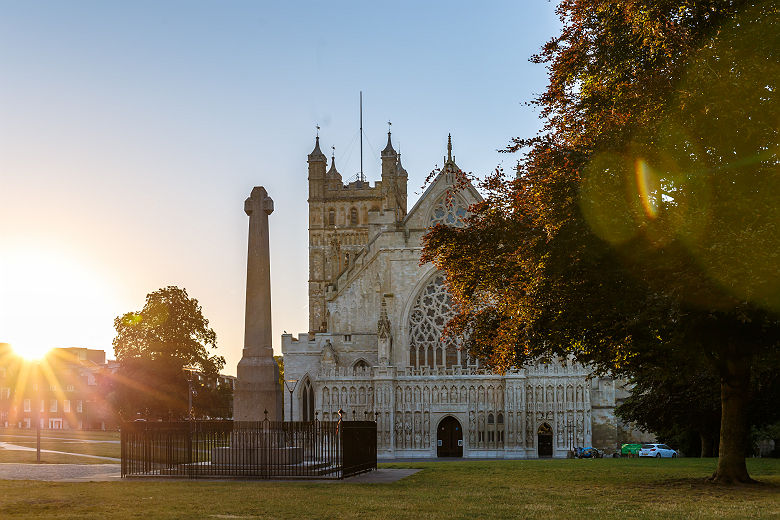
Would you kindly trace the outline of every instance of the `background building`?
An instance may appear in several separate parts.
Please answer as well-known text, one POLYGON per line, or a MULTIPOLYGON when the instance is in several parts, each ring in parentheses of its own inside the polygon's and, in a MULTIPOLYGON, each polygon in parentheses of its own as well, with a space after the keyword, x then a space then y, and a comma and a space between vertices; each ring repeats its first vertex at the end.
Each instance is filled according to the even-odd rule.
POLYGON ((10 427, 33 428, 37 419, 43 429, 115 429, 118 424, 106 398, 110 388, 111 375, 118 366, 114 361, 106 361, 105 351, 85 348, 54 348, 41 361, 27 361, 13 355, 8 345, 0 354, 0 426, 10 427))
MULTIPOLYGON (((116 360, 106 360, 105 351, 85 348, 54 348, 40 361, 28 361, 14 354, 9 345, 0 343, 0 427, 34 428, 38 419, 43 429, 78 429, 101 430, 118 428, 121 420, 112 401, 122 377, 118 374, 120 365, 116 360)), ((235 376, 219 374, 215 379, 194 370, 189 375, 192 379, 193 404, 194 412, 198 418, 231 418, 235 376)), ((186 405, 187 397, 186 386, 180 398, 186 405)))

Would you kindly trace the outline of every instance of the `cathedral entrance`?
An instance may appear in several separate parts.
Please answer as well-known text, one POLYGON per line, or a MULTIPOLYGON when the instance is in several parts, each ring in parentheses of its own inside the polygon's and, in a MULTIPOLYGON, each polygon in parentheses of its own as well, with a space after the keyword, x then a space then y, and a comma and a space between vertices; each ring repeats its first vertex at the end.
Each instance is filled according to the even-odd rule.
POLYGON ((437 457, 463 457, 463 442, 462 427, 458 420, 451 416, 446 416, 439 424, 437 431, 437 457))
POLYGON ((538 429, 538 457, 552 457, 553 453, 552 445, 553 435, 552 429, 550 425, 544 422, 538 429))

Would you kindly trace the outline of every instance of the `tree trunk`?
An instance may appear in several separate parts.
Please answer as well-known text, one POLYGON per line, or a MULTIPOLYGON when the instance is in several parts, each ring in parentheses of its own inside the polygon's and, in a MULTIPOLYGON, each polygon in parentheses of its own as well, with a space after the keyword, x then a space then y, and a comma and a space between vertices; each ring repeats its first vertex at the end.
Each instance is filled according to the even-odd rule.
POLYGON ((700 457, 705 458, 714 457, 713 448, 713 438, 710 433, 700 432, 699 435, 701 444, 700 457))
POLYGON ((735 354, 725 361, 721 378, 721 424, 718 465, 710 480, 714 482, 727 484, 756 482, 749 477, 746 466, 746 446, 748 438, 747 412, 750 384, 750 372, 749 359, 735 354))

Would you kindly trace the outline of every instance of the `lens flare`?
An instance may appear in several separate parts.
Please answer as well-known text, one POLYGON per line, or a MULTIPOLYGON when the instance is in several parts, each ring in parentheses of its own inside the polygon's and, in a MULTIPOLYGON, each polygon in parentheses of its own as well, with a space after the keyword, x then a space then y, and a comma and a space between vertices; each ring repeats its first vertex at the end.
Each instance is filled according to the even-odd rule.
POLYGON ((658 177, 644 158, 637 158, 635 161, 635 177, 636 185, 640 201, 646 216, 651 219, 655 219, 658 215, 659 206, 661 202, 660 197, 660 185, 658 177))
POLYGON ((596 155, 585 170, 580 188, 579 201, 581 209, 592 230, 601 238, 613 244, 622 244, 634 238, 640 231, 636 216, 637 209, 631 197, 626 194, 633 190, 626 181, 630 179, 631 161, 621 154, 607 152, 596 155))

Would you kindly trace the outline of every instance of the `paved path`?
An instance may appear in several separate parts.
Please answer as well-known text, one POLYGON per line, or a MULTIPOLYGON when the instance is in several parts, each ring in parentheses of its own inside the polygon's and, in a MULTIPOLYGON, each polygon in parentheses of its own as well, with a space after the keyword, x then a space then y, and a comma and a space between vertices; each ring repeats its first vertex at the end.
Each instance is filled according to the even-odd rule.
MULTIPOLYGON (((55 440, 62 441, 95 444, 106 443, 119 444, 121 440, 98 440, 77 438, 46 436, 42 435, 41 439, 55 440)), ((0 434, 0 436, 7 437, 14 437, 23 439, 26 441, 33 441, 37 438, 35 436, 27 435, 4 434, 0 434)))
POLYGON ((0 480, 28 480, 70 482, 120 481, 121 468, 119 464, 36 464, 0 463, 0 480))
MULTIPOLYGON (((0 480, 27 480, 69 482, 108 482, 121 480, 121 468, 119 464, 36 464, 0 463, 0 480)), ((421 470, 418 469, 400 469, 380 468, 380 469, 340 480, 326 480, 304 479, 300 480, 311 483, 328 483, 337 484, 341 483, 360 484, 386 484, 396 482, 421 470)), ((287 479, 282 482, 294 482, 296 481, 287 479)), ((171 480, 167 478, 161 480, 171 480)))
POLYGON ((397 482, 402 479, 421 471, 420 469, 411 469, 379 468, 379 469, 351 477, 342 480, 330 481, 338 483, 369 483, 376 484, 397 482))
MULTIPOLYGON (((120 458, 109 457, 78 453, 59 451, 45 449, 41 449, 41 453, 50 453, 70 455, 89 458, 97 459, 114 462, 121 462, 120 458)), ((15 451, 36 451, 36 448, 11 444, 6 442, 0 442, 0 449, 5 449, 15 451)))

